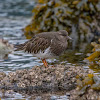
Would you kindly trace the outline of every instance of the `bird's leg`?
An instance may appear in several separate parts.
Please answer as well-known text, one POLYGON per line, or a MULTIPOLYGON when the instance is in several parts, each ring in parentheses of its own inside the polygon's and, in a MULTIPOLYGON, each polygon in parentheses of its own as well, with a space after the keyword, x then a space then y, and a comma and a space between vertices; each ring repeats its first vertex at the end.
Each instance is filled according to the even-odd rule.
POLYGON ((48 64, 45 59, 42 59, 42 61, 45 67, 48 67, 48 64))

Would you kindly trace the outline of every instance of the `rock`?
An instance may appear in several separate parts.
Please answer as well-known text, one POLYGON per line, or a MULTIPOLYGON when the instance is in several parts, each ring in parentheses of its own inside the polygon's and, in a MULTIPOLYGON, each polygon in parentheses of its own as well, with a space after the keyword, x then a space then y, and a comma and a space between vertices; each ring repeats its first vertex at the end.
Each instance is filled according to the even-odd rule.
POLYGON ((3 73, 0 75, 3 75, 0 82, 3 82, 1 83, 5 86, 9 86, 6 84, 10 83, 12 88, 14 88, 16 86, 18 87, 16 88, 30 89, 28 88, 32 87, 34 92, 35 88, 37 92, 38 89, 38 91, 40 90, 45 91, 49 90, 50 91, 66 90, 68 91, 74 89, 76 86, 76 81, 75 77, 81 72, 79 71, 84 71, 80 69, 82 68, 76 67, 72 67, 69 65, 64 65, 66 66, 60 65, 58 65, 54 67, 48 66, 50 67, 46 68, 43 66, 34 66, 32 69, 26 70, 27 69, 23 70, 18 70, 15 72, 11 72, 7 75, 3 73), (76 70, 77 68, 77 72, 76 70), (5 80, 6 78, 6 82, 5 80))
MULTIPOLYGON (((88 98, 92 100, 94 98, 96 100, 100 94, 100 92, 94 91, 93 89, 89 88, 89 89, 85 91, 86 87, 84 90, 84 93, 80 95, 79 92, 80 92, 78 88, 77 87, 77 76, 81 76, 86 77, 87 74, 88 75, 92 77, 91 74, 93 73, 90 69, 84 70, 82 66, 63 65, 62 65, 57 65, 53 67, 51 66, 45 68, 44 66, 35 66, 31 69, 25 70, 27 69, 22 70, 18 70, 15 72, 10 72, 7 76, 4 72, 0 72, 0 76, 3 78, 0 78, 0 87, 1 91, 5 91, 3 93, 4 96, 6 92, 7 91, 12 90, 12 91, 21 93, 26 94, 33 95, 35 93, 42 93, 42 97, 43 96, 45 92, 46 93, 48 97, 49 92, 59 92, 63 91, 68 92, 70 96, 69 95, 70 100, 78 100, 80 98, 84 99, 88 98), (88 93, 85 92, 87 91, 88 93)), ((97 83, 99 84, 99 81, 97 81, 97 78, 94 78, 97 83)), ((84 79, 86 80, 88 78, 84 79)))
POLYGON ((14 45, 9 43, 7 40, 1 39, 0 40, 0 60, 3 59, 7 59, 8 58, 8 54, 12 53, 14 49, 14 45))

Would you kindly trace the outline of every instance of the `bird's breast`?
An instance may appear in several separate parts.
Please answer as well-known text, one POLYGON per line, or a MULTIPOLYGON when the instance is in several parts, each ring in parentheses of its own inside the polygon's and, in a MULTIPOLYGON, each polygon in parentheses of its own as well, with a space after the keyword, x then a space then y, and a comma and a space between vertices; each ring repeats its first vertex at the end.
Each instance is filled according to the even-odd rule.
POLYGON ((44 50, 45 51, 40 50, 36 53, 32 53, 33 55, 34 56, 41 59, 48 59, 53 57, 52 53, 51 52, 50 47, 49 47, 44 50))

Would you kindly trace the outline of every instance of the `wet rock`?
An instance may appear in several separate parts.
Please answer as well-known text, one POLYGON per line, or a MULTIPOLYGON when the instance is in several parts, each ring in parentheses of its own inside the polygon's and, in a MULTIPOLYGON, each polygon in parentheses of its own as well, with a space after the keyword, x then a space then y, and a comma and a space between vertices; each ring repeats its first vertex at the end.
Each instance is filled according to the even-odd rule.
POLYGON ((92 89, 88 89, 86 93, 82 95, 78 95, 78 91, 79 92, 76 88, 74 91, 73 89, 70 93, 71 97, 70 95, 70 100, 99 100, 100 98, 100 91, 95 91, 92 89))
POLYGON ((45 98, 49 97, 50 98, 49 92, 55 92, 64 91, 69 93, 68 99, 69 97, 70 99, 71 100, 78 100, 80 98, 84 99, 88 98, 90 98, 86 100, 90 100, 94 99, 97 100, 97 97, 98 99, 100 94, 99 90, 98 92, 93 90, 95 87, 95 90, 99 88, 96 87, 99 87, 100 83, 100 78, 96 77, 97 76, 93 77, 92 73, 94 72, 89 69, 85 70, 84 70, 82 66, 63 65, 57 65, 53 67, 51 66, 50 66, 46 68, 43 66, 35 66, 31 69, 25 70, 27 69, 22 70, 18 70, 15 72, 10 72, 7 76, 4 72, 0 72, 0 76, 2 76, 1 80, 0 81, 0 90, 3 91, 3 95, 5 96, 5 93, 10 90, 17 92, 19 92, 25 94, 33 95, 33 93, 42 93, 42 96, 44 95, 43 93, 46 93, 46 97, 45 98), (82 90, 82 88, 81 87, 81 92, 79 87, 77 87, 77 77, 81 76, 84 78, 82 82, 78 82, 78 85, 84 85, 82 90), (88 85, 91 84, 91 88, 86 87, 84 87, 88 85), (94 83, 91 81, 93 78, 94 82, 94 83), (89 77, 90 77, 90 79, 88 78, 89 77), (88 75, 88 77, 87 76, 88 75))
POLYGON ((79 79, 77 79, 77 88, 74 90, 70 91, 70 96, 71 94, 70 99, 71 100, 80 100, 78 99, 83 100, 99 100, 100 98, 100 76, 91 74, 91 73, 89 70, 90 73, 88 74, 80 75, 79 76, 78 75, 79 79))
POLYGON ((68 90, 66 91, 74 89, 76 86, 76 78, 75 78, 79 73, 83 71, 80 67, 73 67, 75 66, 71 67, 70 65, 61 66, 63 65, 58 65, 54 67, 48 66, 50 67, 46 68, 43 66, 34 66, 32 69, 26 70, 27 69, 23 70, 18 70, 15 72, 11 72, 7 75, 4 75, 1 77, 5 76, 5 78, 2 78, 0 82, 3 84, 1 85, 8 86, 9 83, 13 89, 16 85, 17 87, 18 88, 26 89, 26 90, 30 89, 30 86, 35 92, 35 90, 38 91, 36 90, 48 91, 46 90, 53 91, 51 90, 55 91, 62 90, 68 90))
POLYGON ((7 75, 3 72, 0 72, 0 81, 7 75))
POLYGON ((93 50, 92 48, 93 53, 90 54, 89 57, 85 58, 84 61, 89 64, 89 68, 93 70, 94 70, 94 71, 99 73, 100 71, 100 39, 99 37, 98 42, 99 43, 93 42, 90 44, 93 46, 93 50))
POLYGON ((8 58, 8 54, 12 53, 14 49, 14 45, 9 43, 7 40, 1 39, 0 40, 0 59, 7 59, 8 58))

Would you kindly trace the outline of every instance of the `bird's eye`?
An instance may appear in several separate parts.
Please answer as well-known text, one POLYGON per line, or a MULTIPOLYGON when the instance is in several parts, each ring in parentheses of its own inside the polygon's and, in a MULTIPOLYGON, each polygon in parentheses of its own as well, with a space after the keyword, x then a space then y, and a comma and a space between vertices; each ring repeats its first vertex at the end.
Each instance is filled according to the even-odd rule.
POLYGON ((66 34, 61 34, 62 36, 66 36, 66 34))

